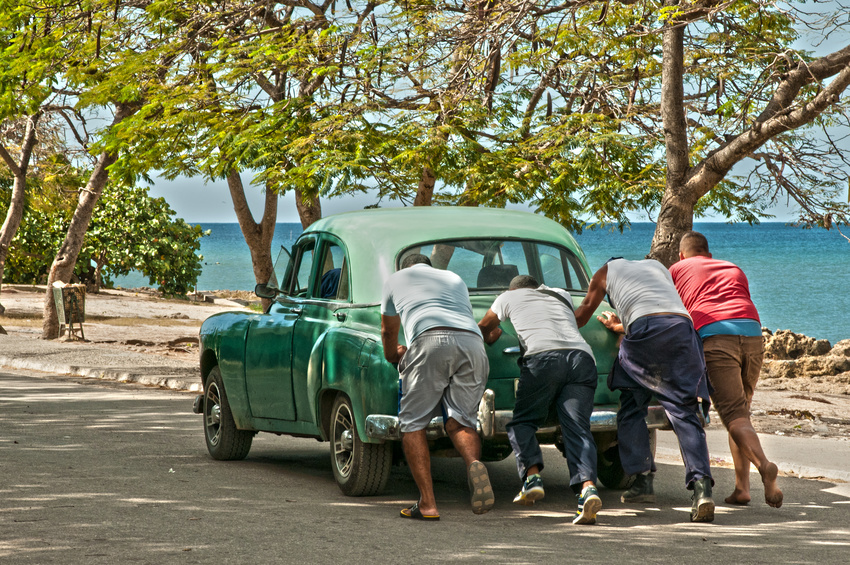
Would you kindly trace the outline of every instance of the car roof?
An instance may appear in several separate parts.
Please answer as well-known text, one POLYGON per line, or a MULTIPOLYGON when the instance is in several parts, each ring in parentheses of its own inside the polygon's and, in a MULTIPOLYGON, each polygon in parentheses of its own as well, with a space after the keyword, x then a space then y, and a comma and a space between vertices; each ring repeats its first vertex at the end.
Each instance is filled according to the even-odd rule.
POLYGON ((337 214, 320 219, 309 226, 302 235, 326 233, 335 236, 344 243, 349 257, 353 298, 357 302, 379 302, 384 281, 395 271, 395 260, 400 251, 419 243, 462 238, 501 238, 537 240, 558 244, 573 251, 587 268, 586 258, 573 237, 562 225, 542 215, 521 211, 482 207, 439 206, 370 209, 337 214))

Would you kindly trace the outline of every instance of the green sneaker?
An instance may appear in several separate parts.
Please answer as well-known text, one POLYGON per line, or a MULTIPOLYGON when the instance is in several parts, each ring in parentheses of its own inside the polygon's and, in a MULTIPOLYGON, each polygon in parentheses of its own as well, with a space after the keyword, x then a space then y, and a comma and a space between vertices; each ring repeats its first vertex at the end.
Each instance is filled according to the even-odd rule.
POLYGON ((602 509, 602 502, 598 495, 598 492, 595 486, 586 486, 578 497, 578 508, 572 524, 596 524, 596 514, 602 509))
POLYGON ((538 474, 527 476, 527 477, 520 491, 513 500, 514 503, 526 506, 532 506, 535 502, 535 501, 543 499, 545 495, 541 476, 538 474))

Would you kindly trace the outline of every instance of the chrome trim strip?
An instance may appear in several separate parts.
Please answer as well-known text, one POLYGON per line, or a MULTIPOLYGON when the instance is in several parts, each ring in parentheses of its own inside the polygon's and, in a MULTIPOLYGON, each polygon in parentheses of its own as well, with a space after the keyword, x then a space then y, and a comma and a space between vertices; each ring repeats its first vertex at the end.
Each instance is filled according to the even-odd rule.
MULTIPOLYGON (((497 439, 507 441, 506 426, 514 416, 511 410, 494 410, 495 396, 493 390, 487 389, 479 406, 477 428, 477 432, 483 440, 497 439)), ((368 415, 366 419, 365 432, 370 439, 395 441, 402 439, 397 416, 385 415, 368 415)), ((606 405, 596 407, 591 416, 591 432, 617 431, 617 405, 606 405)), ((672 429, 662 406, 653 405, 649 407, 646 419, 647 425, 650 429, 668 430, 672 429)), ((426 428, 426 438, 432 440, 447 437, 441 416, 433 419, 426 428)), ((553 436, 559 432, 559 426, 549 426, 538 430, 537 435, 540 437, 553 436)))

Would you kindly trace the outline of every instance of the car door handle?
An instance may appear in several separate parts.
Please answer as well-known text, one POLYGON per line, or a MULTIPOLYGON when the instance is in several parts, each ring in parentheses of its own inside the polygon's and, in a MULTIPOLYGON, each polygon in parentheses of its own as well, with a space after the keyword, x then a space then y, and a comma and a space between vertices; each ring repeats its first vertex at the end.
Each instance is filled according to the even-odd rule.
POLYGON ((303 308, 301 307, 293 307, 292 309, 291 307, 290 313, 294 314, 299 315, 303 312, 303 308))
POLYGON ((511 347, 508 347, 503 350, 503 353, 509 355, 514 354, 518 355, 522 352, 521 351, 519 346, 515 346, 511 347))
POLYGON ((346 314, 342 312, 336 312, 334 315, 338 321, 342 322, 345 321, 346 317, 346 314))

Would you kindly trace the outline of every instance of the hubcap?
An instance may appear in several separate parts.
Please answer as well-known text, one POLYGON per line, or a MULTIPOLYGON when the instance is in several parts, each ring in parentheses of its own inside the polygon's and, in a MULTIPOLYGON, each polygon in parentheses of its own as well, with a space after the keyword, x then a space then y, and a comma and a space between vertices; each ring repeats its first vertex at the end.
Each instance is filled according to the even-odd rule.
POLYGON ((341 477, 348 477, 351 472, 353 457, 354 442, 353 431, 353 418, 349 407, 345 404, 341 404, 338 408, 333 421, 333 434, 334 462, 338 472, 341 477))
POLYGON ((205 398, 205 421, 206 433, 209 443, 214 446, 219 443, 221 436, 221 411, 219 390, 216 384, 212 383, 208 388, 205 398))
POLYGON ((351 430, 346 430, 342 433, 341 440, 341 444, 343 448, 349 451, 353 451, 353 436, 351 430))

